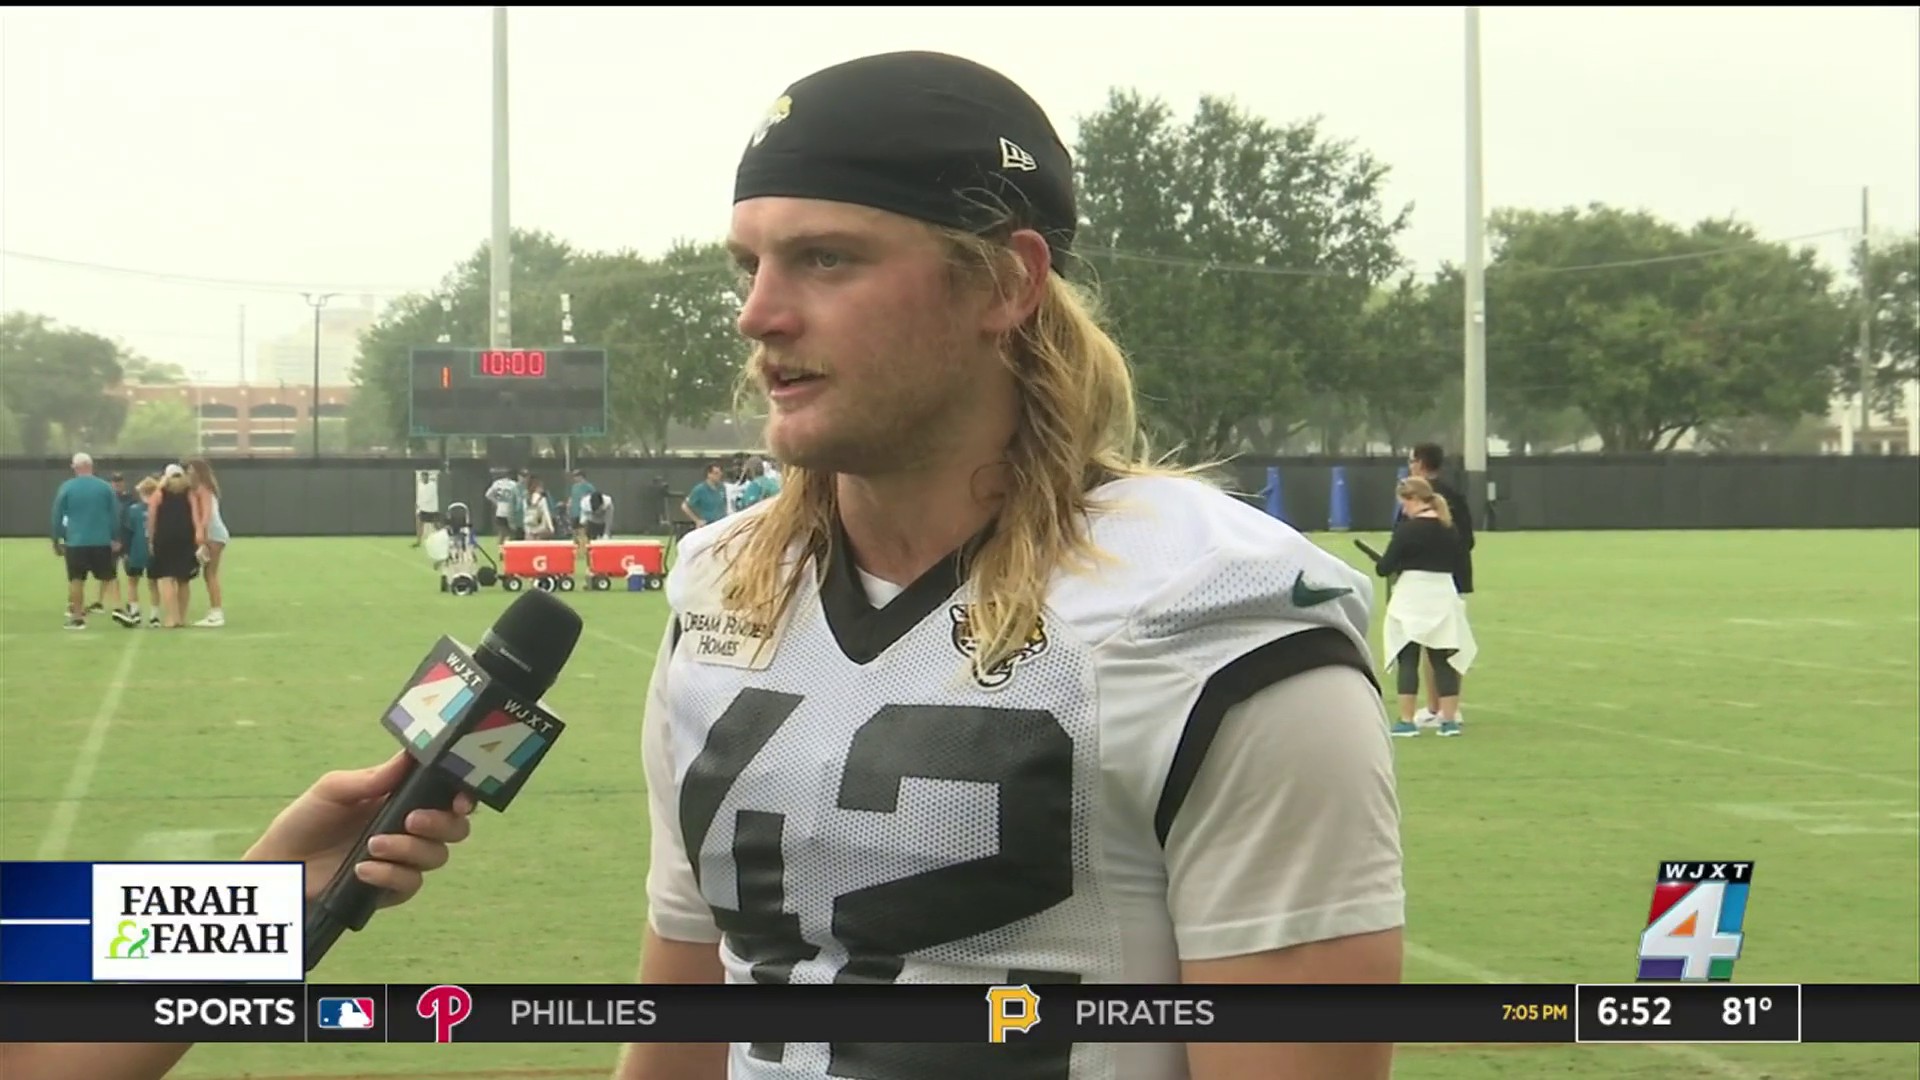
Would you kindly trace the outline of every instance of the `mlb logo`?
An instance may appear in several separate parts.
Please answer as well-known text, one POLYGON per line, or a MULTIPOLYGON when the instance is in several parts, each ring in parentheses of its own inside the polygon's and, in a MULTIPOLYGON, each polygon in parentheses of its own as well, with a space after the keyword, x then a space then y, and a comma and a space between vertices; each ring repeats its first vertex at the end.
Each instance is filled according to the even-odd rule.
POLYGON ((318 1026, 323 1029, 337 1030, 370 1029, 374 1026, 375 1009, 373 999, 369 997, 331 997, 318 999, 318 1026))

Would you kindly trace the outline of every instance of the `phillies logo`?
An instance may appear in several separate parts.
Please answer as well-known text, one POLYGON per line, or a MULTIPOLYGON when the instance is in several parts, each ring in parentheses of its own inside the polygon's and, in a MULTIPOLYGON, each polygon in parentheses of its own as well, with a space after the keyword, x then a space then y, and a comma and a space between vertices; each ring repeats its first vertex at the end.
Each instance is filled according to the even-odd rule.
POLYGON ((435 1020, 435 1043, 452 1043, 452 1028, 466 1021, 472 1012, 472 995, 463 987, 451 985, 437 985, 423 992, 415 1005, 418 1017, 435 1020))

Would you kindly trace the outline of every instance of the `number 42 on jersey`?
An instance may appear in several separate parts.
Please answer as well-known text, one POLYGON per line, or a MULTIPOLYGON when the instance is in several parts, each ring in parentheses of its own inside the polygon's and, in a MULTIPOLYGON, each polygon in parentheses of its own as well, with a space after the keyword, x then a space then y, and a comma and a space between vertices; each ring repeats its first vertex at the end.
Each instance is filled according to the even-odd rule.
POLYGON ((1738 861, 1707 862, 1678 860, 1661 862, 1646 927, 1640 937, 1638 981, 1729 981, 1743 943, 1742 929, 1754 863, 1738 861))

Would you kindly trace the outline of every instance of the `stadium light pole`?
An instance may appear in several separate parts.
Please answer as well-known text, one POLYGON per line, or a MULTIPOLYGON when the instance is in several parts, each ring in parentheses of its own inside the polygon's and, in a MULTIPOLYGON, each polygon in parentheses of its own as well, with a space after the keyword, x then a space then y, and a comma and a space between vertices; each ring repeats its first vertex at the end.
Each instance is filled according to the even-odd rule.
POLYGON ((492 186, 488 339, 490 348, 499 349, 511 346, 511 276, 509 118, 508 71, 508 13, 504 6, 493 8, 492 42, 492 186))
POLYGON ((1479 8, 1470 6, 1465 9, 1465 125, 1465 185, 1466 247, 1464 265, 1464 402, 1463 437, 1466 466, 1467 499, 1475 522, 1486 523, 1489 487, 1487 477, 1486 307, 1485 302, 1485 227, 1483 201, 1479 8))
POLYGON ((310 293, 303 292, 302 296, 314 310, 313 355, 313 380, 309 408, 312 439, 312 458, 320 458, 319 417, 318 409, 320 402, 321 376, 320 360, 321 324, 321 311, 337 293, 310 293))
POLYGON ((497 7, 493 10, 492 153, 492 224, 490 290, 491 297, 490 348, 504 348, 511 345, 510 299, 511 287, 509 175, 508 20, 506 7, 497 7))

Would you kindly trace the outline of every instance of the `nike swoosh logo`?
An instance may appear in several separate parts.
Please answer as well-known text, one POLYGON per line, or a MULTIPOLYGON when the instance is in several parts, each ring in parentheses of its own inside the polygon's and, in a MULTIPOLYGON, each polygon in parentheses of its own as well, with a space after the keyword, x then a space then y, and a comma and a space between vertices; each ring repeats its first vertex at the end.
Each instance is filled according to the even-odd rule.
POLYGON ((1302 608, 1313 607, 1351 593, 1351 588, 1343 587, 1318 587, 1307 584, 1303 570, 1296 578, 1291 591, 1291 600, 1294 606, 1302 608))

